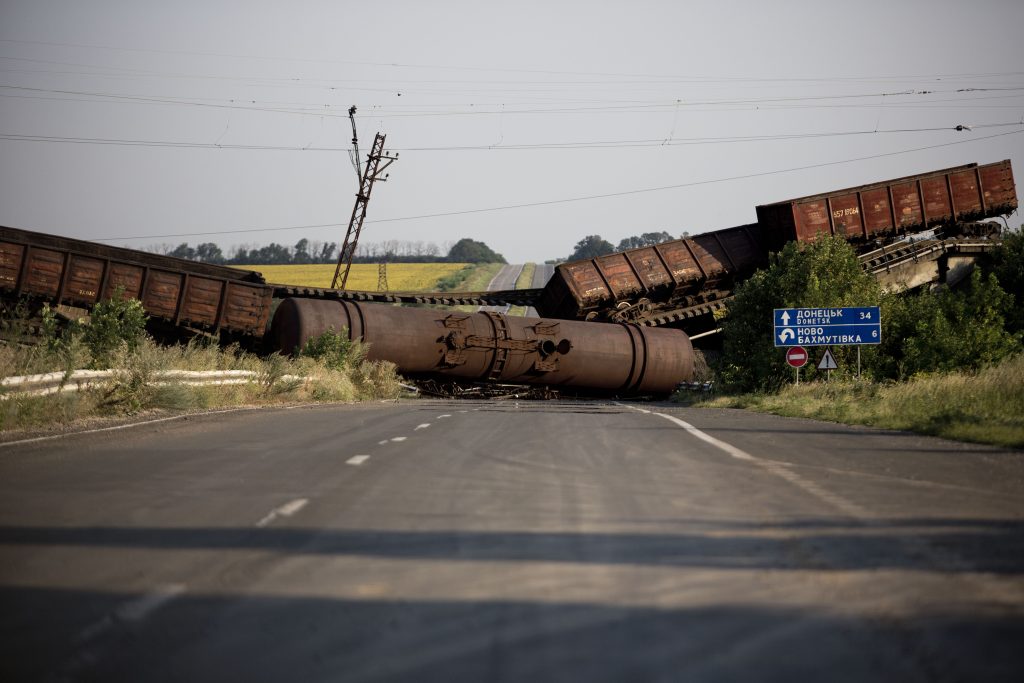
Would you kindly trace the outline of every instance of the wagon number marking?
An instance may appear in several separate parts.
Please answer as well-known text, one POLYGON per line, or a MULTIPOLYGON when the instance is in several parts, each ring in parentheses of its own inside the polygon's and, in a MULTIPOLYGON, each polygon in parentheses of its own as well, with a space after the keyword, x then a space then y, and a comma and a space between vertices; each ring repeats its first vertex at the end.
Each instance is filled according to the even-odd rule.
POLYGON ((837 209, 833 211, 833 218, 841 218, 845 216, 855 215, 859 215, 859 207, 850 207, 852 208, 841 209, 837 209))

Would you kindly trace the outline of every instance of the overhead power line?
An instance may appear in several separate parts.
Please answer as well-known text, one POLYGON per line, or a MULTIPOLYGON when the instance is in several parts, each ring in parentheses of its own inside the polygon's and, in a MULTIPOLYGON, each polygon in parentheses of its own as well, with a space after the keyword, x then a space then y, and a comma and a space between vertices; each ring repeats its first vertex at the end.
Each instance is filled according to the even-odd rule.
MULTIPOLYGON (((1024 87, 996 87, 992 88, 964 88, 952 90, 917 90, 839 95, 700 100, 667 100, 568 107, 564 106, 548 107, 515 108, 502 105, 450 105, 467 107, 461 110, 397 112, 389 113, 386 108, 377 107, 365 118, 420 118, 454 116, 563 114, 612 112, 625 113, 664 111, 680 108, 716 106, 763 106, 777 108, 781 105, 789 106, 807 102, 825 102, 902 97, 920 97, 943 94, 964 94, 990 92, 1024 92, 1024 87)), ((347 113, 341 114, 339 105, 327 103, 275 103, 239 98, 188 98, 154 95, 142 95, 63 89, 41 88, 1 84, 0 91, 12 91, 74 97, 87 97, 124 103, 151 104, 265 112, 327 118, 347 118, 347 113)), ((963 102, 980 98, 962 97, 958 99, 942 101, 963 102)), ((842 107, 841 103, 821 106, 842 107)), ((875 102, 872 107, 887 106, 875 102)))
MULTIPOLYGON (((720 144, 732 144, 875 135, 920 133, 1024 126, 1024 121, 998 123, 916 128, 777 134, 746 136, 724 136, 681 138, 659 138, 624 140, 555 142, 511 144, 437 146, 394 148, 399 152, 478 151, 526 151, 592 149, 642 148, 720 144)), ((194 149, 250 150, 261 151, 336 152, 352 153, 354 149, 339 147, 241 144, 79 137, 0 133, 0 140, 56 143, 194 149)))
MULTIPOLYGON (((375 219, 366 223, 385 223, 474 214, 569 203, 694 187, 827 167, 959 145, 1024 133, 1023 129, 959 141, 926 146, 890 152, 774 170, 646 188, 509 205, 389 218, 375 219)), ((267 232, 334 227, 339 227, 339 223, 265 228, 255 228, 154 235, 141 235, 98 238, 95 241, 112 241, 146 239, 156 239, 267 232)))

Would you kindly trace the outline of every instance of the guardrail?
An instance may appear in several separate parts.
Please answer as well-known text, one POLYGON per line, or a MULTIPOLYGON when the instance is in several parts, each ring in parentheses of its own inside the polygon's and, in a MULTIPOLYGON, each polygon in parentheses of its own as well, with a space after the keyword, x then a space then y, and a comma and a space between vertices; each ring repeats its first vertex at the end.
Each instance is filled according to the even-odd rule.
MULTIPOLYGON (((102 385, 127 374, 126 370, 76 370, 69 373, 60 372, 10 377, 0 380, 0 401, 22 396, 41 396, 58 393, 69 393, 102 385)), ((260 376, 266 374, 255 371, 234 370, 193 371, 188 370, 164 370, 153 373, 153 386, 180 384, 191 386, 210 385, 210 386, 255 383, 260 381, 260 376)), ((285 375, 275 379, 290 381, 305 381, 310 378, 291 375, 285 375)))
MULTIPOLYGON (((61 372, 9 377, 0 379, 0 401, 25 396, 43 396, 58 393, 70 393, 102 385, 126 374, 126 370, 76 370, 69 373, 61 372)), ((191 386, 203 386, 234 385, 260 382, 265 373, 243 370, 216 370, 210 371, 166 370, 154 372, 153 386, 176 384, 191 386)), ((281 375, 275 381, 311 381, 310 377, 291 375, 281 375)), ((421 392, 418 387, 403 383, 398 383, 406 392, 417 395, 421 392)))

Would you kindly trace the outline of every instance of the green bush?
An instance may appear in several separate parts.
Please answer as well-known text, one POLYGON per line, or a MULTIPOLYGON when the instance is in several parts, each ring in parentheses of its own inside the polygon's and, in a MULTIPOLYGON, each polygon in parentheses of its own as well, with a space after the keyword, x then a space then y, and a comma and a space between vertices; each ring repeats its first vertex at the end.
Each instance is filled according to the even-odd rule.
POLYGON ((1024 332, 1024 225, 1019 231, 1005 233, 1001 245, 993 252, 991 262, 991 269, 1003 289, 1014 297, 1017 306, 1011 306, 1006 313, 1006 325, 1008 330, 1012 332, 1024 332))
POLYGON ((340 370, 358 367, 365 357, 365 347, 358 342, 350 340, 347 328, 342 328, 341 332, 336 332, 331 329, 316 337, 309 339, 299 351, 298 356, 312 358, 329 369, 340 370))
POLYGON ((1020 334, 1011 334, 1006 328, 1006 313, 1013 311, 1013 297, 1002 289, 994 275, 983 275, 980 270, 975 269, 966 288, 959 290, 940 289, 933 292, 925 291, 917 294, 887 297, 882 318, 882 344, 876 362, 876 375, 887 378, 902 379, 922 373, 939 372, 976 368, 999 361, 1022 350, 1020 334))
MULTIPOLYGON (((966 286, 954 291, 944 287, 932 291, 883 293, 877 281, 861 269, 854 250, 843 239, 826 236, 809 245, 790 243, 779 253, 773 255, 768 269, 759 271, 738 287, 723 324, 723 353, 717 371, 726 390, 773 392, 792 381, 793 370, 786 365, 781 350, 773 346, 772 329, 773 308, 881 306, 882 344, 861 347, 863 372, 876 379, 902 379, 923 373, 982 367, 1021 351, 1021 333, 1008 331, 1007 318, 1020 314, 1012 295, 1003 290, 995 274, 984 275, 976 268, 966 286)), ((840 369, 832 373, 836 380, 852 375, 857 365, 857 347, 838 346, 831 349, 840 369)), ((1001 273, 1006 280, 1014 283, 1016 260, 1011 256, 1003 256, 1001 273)), ((810 364, 800 374, 810 381, 823 373, 810 364)))
POLYGON ((89 322, 82 329, 82 337, 92 354, 94 367, 108 367, 116 350, 123 345, 130 351, 136 349, 145 335, 146 315, 142 304, 139 300, 124 298, 123 292, 117 291, 112 298, 98 303, 91 312, 89 322))
POLYGON ((474 270, 476 268, 472 265, 466 265, 454 273, 438 280, 437 285, 438 291, 453 291, 460 287, 474 270))
MULTIPOLYGON (((852 247, 843 238, 824 236, 811 244, 789 243, 779 254, 773 254, 768 269, 759 271, 737 287, 735 299, 728 305, 728 316, 723 322, 723 350, 716 374, 727 389, 743 391, 774 391, 792 380, 793 370, 785 364, 783 353, 773 345, 773 308, 865 306, 879 305, 882 295, 878 282, 863 271, 852 247)), ((832 352, 841 368, 856 368, 856 349, 852 347, 835 347, 832 352)), ((808 378, 813 377, 816 370, 810 366, 802 371, 808 378)), ((869 361, 875 351, 866 348, 864 354, 869 361)))

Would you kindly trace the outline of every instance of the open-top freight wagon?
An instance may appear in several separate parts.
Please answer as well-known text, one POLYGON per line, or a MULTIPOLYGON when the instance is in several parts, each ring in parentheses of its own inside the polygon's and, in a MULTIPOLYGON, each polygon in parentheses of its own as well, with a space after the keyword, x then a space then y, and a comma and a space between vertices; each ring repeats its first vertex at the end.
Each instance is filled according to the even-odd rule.
POLYGON ((768 254, 759 225, 753 224, 705 233, 692 237, 585 260, 575 261, 559 265, 535 306, 541 316, 570 319, 577 318, 626 321, 645 317, 656 304, 662 308, 682 308, 693 307, 720 298, 739 280, 766 263, 768 254))
POLYGON ((1017 198, 1010 160, 984 165, 972 164, 755 207, 770 250, 777 251, 789 241, 810 242, 820 234, 838 235, 856 244, 879 244, 936 226, 962 226, 974 221, 1008 214, 1017 209, 1017 198))
POLYGON ((595 258, 560 264, 535 306, 541 315, 558 318, 667 323, 710 313, 737 283, 767 262, 769 252, 778 251, 788 242, 810 242, 822 234, 841 235, 864 253, 912 235, 941 227, 942 237, 948 238, 993 232, 992 226, 973 222, 1010 214, 1018 205, 1010 160, 985 165, 971 164, 756 207, 758 222, 595 258))
POLYGON ((259 273, 186 260, 85 241, 0 226, 0 288, 9 297, 26 297, 59 305, 67 305, 87 309, 121 291, 123 297, 139 299, 150 318, 174 328, 189 327, 205 331, 261 337, 268 326, 273 291, 259 273))

